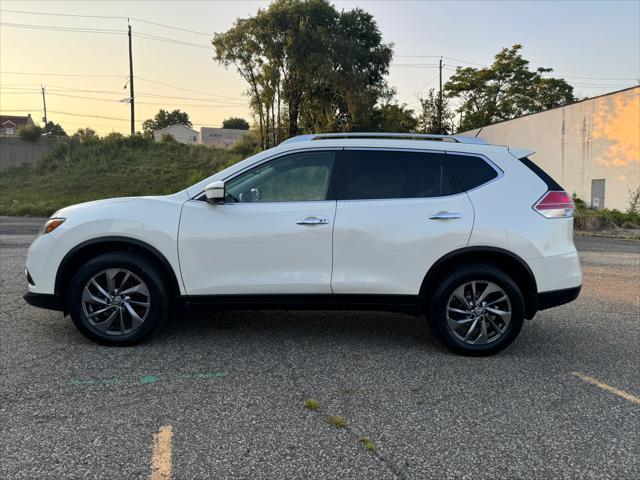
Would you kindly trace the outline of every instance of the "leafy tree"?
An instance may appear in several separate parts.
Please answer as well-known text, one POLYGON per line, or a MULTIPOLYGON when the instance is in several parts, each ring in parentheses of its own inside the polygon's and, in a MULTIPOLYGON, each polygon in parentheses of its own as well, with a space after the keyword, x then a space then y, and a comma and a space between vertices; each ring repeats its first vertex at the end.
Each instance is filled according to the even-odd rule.
POLYGON ((383 132, 391 132, 402 133, 415 132, 418 122, 414 115, 414 111, 406 108, 406 105, 402 105, 387 103, 376 109, 375 116, 377 120, 376 130, 383 132))
POLYGON ((154 131, 176 124, 181 124, 187 127, 192 127, 192 123, 187 113, 176 109, 170 112, 163 109, 160 109, 153 119, 148 119, 143 122, 143 130, 145 135, 152 136, 154 131))
POLYGON ((449 99, 443 95, 442 102, 442 123, 440 126, 439 113, 439 98, 434 89, 430 89, 426 97, 419 97, 419 101, 421 106, 421 111, 417 119, 418 125, 418 130, 420 133, 435 134, 451 134, 454 130, 453 120, 455 115, 449 106, 449 99))
POLYGON ((42 128, 36 125, 28 125, 26 126, 22 126, 17 129, 18 133, 21 138, 26 141, 34 143, 38 141, 44 131, 42 128))
POLYGON ((223 120, 223 128, 229 129, 250 130, 250 125, 247 121, 242 118, 238 117, 231 117, 223 120))
POLYGON ((457 112, 462 114, 460 130, 466 130, 481 127, 499 121, 567 104, 574 101, 573 88, 565 80, 556 78, 544 78, 543 74, 553 72, 551 68, 540 67, 533 71, 529 70, 529 62, 521 56, 522 45, 517 44, 512 47, 503 49, 496 55, 492 66, 482 68, 458 67, 444 87, 448 97, 457 99, 462 103, 457 112))
POLYGON ((61 125, 52 121, 48 121, 44 127, 44 131, 48 134, 50 135, 66 137, 67 135, 65 131, 61 125))
POLYGON ((89 127, 80 128, 73 134, 71 138, 82 143, 90 143, 95 142, 99 140, 99 136, 97 134, 95 130, 89 127))
POLYGON ((233 151, 238 154, 243 158, 246 158, 257 153, 260 149, 260 145, 257 137, 254 132, 248 132, 240 137, 233 146, 233 151))
POLYGON ((301 129, 318 131, 335 130, 350 130, 371 124, 375 105, 386 88, 385 80, 392 54, 391 46, 383 43, 380 32, 371 15, 360 9, 339 12, 326 0, 276 0, 266 9, 260 9, 254 17, 238 19, 230 30, 215 35, 213 42, 216 52, 215 60, 227 67, 233 66, 249 85, 250 104, 256 115, 262 148, 279 143, 284 130, 287 136, 295 136, 301 129))

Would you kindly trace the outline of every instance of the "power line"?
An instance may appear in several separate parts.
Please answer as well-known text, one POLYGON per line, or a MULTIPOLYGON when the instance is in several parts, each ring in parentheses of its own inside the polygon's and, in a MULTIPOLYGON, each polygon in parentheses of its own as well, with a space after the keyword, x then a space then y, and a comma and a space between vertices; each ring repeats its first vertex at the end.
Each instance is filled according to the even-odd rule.
POLYGON ((94 15, 66 14, 57 13, 49 12, 39 12, 27 11, 4 9, 0 9, 0 12, 14 13, 35 15, 52 16, 70 17, 87 18, 92 18, 115 19, 125 19, 128 17, 116 16, 94 15))
POLYGON ((40 30, 61 31, 65 32, 84 33, 111 34, 122 34, 127 32, 123 30, 107 29, 96 29, 73 27, 54 26, 46 25, 22 24, 6 22, 0 22, 0 26, 40 30))
POLYGON ((181 46, 186 46, 209 50, 213 48, 211 45, 209 46, 184 41, 165 37, 161 37, 140 32, 142 33, 135 33, 134 36, 139 38, 148 39, 181 46))
POLYGON ((76 73, 72 74, 60 73, 29 72, 2 71, 0 71, 0 74, 22 75, 29 76, 49 76, 72 77, 103 77, 122 78, 126 75, 110 74, 80 74, 76 73))
POLYGON ((165 83, 153 80, 142 77, 137 76, 134 78, 159 85, 177 89, 184 91, 188 91, 190 92, 203 94, 215 97, 223 98, 231 100, 241 100, 241 97, 231 97, 220 95, 198 90, 191 89, 183 87, 176 85, 165 83))

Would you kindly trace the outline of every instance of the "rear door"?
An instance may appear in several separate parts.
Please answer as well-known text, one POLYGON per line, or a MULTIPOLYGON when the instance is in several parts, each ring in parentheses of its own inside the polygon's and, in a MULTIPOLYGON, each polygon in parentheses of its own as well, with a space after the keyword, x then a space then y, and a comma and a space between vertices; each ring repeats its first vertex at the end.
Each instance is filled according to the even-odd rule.
POLYGON ((423 278, 432 264, 448 252, 467 245, 473 225, 474 211, 467 195, 458 184, 448 165, 447 155, 443 152, 406 151, 379 149, 354 149, 345 151, 345 163, 339 189, 334 229, 332 289, 335 294, 418 294, 423 278))

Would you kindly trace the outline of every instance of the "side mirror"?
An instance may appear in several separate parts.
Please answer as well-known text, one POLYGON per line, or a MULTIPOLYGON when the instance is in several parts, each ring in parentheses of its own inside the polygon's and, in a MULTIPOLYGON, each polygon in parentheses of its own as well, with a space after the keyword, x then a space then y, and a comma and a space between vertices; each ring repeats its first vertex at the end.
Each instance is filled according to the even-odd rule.
POLYGON ((225 187, 223 181, 217 181, 211 183, 205 187, 205 196, 208 203, 217 204, 224 202, 225 194, 225 187))

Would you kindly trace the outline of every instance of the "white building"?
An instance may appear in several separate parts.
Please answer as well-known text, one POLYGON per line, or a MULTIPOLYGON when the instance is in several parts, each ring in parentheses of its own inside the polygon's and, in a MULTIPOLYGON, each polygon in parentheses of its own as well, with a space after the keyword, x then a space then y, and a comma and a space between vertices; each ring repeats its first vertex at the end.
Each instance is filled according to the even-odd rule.
POLYGON ((565 106, 501 122, 463 133, 464 135, 477 136, 491 143, 533 149, 537 152, 531 158, 560 183, 570 194, 574 193, 593 207, 626 210, 628 203, 629 191, 640 187, 640 86, 630 88, 588 99, 565 106))
POLYGON ((155 141, 162 141, 163 135, 170 135, 178 142, 186 144, 197 144, 199 136, 197 131, 190 128, 182 124, 176 124, 154 131, 153 134, 155 141))
POLYGON ((236 141, 244 135, 250 132, 246 130, 205 127, 202 127, 200 133, 200 143, 208 147, 228 149, 233 147, 236 141))

